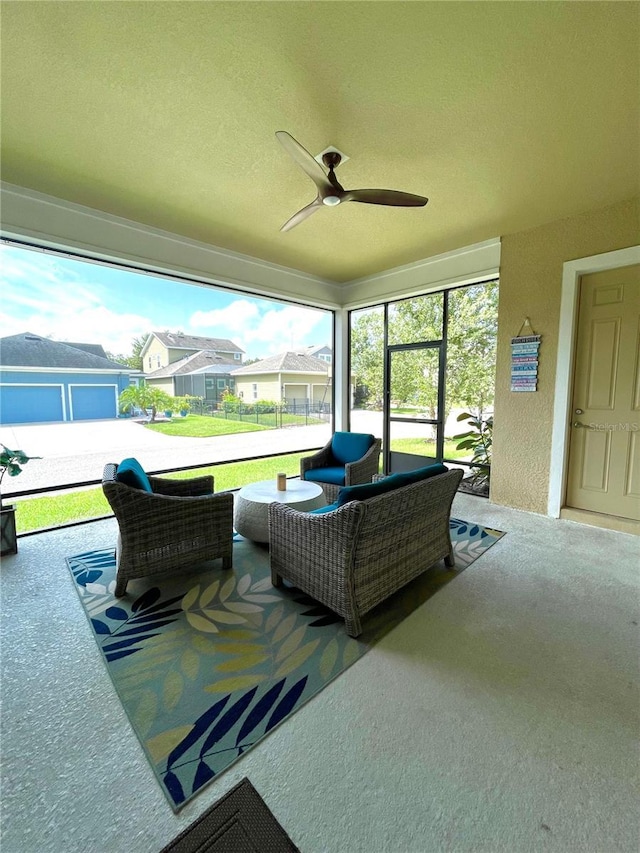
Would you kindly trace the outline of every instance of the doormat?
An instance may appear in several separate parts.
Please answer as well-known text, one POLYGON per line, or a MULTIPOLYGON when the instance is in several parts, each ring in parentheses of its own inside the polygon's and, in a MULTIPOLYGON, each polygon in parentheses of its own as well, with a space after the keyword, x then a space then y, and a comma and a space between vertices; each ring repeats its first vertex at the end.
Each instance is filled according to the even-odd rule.
POLYGON ((159 853, 228 853, 232 851, 244 851, 250 853, 300 853, 266 805, 247 777, 240 782, 163 849, 159 853))
POLYGON ((441 561, 363 617, 363 633, 355 640, 346 634, 342 619, 294 587, 275 589, 271 586, 268 549, 247 540, 234 541, 234 570, 223 572, 219 560, 179 574, 129 580, 126 597, 115 598, 115 556, 113 548, 82 553, 66 559, 98 645, 121 702, 172 807, 176 811, 208 783, 368 651, 376 641, 491 547, 503 533, 453 518, 450 524, 456 567, 448 570, 441 561))

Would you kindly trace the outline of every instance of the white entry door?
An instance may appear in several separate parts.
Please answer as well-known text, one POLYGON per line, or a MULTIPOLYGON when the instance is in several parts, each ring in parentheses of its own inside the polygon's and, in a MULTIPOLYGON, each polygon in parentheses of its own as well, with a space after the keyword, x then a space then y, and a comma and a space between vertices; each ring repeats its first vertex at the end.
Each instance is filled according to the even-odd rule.
POLYGON ((577 344, 573 394, 567 499, 567 506, 640 521, 640 266, 636 265, 583 276, 581 280, 577 344))

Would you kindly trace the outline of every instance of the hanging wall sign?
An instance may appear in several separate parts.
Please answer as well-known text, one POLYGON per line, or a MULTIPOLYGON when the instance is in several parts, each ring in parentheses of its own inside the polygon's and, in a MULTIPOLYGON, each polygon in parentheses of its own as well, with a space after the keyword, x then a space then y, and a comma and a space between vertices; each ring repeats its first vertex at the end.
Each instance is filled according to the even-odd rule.
POLYGON ((533 330, 527 317, 518 335, 511 339, 511 392, 535 392, 537 388, 538 358, 538 352, 541 339, 540 335, 533 334, 533 330), (522 334, 526 327, 530 328, 532 334, 522 334))

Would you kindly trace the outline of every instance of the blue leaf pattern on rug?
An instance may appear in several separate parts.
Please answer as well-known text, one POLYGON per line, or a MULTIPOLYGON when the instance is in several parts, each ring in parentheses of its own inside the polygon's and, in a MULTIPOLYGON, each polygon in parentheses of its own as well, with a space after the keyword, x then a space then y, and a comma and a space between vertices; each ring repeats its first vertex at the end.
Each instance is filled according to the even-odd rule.
POLYGON ((342 619, 301 591, 288 587, 274 589, 271 584, 267 549, 239 537, 234 538, 234 570, 223 571, 218 560, 197 568, 129 582, 126 597, 115 599, 115 555, 113 549, 82 553, 67 560, 96 641, 132 725, 173 808, 177 810, 209 782, 369 650, 375 642, 495 543, 503 533, 451 518, 450 529, 456 564, 455 570, 438 563, 365 617, 363 634, 356 640, 346 636, 342 619))

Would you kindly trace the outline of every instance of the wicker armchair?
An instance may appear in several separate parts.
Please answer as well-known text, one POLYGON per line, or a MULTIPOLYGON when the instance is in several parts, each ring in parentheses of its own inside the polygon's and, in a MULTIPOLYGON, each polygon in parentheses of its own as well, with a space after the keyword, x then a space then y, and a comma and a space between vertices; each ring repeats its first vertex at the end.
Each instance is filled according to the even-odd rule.
POLYGON ((232 569, 233 527, 233 495, 229 492, 213 493, 214 479, 211 475, 185 480, 176 480, 148 477, 152 492, 128 486, 116 479, 118 465, 109 463, 104 468, 102 484, 103 491, 118 521, 117 572, 115 595, 119 597, 125 595, 128 579, 150 576, 173 570, 179 571, 198 562, 222 557, 222 569, 232 569))
POLYGON ((462 476, 461 470, 450 470, 432 478, 411 484, 363 501, 351 501, 335 510, 321 514, 299 512, 282 504, 269 504, 271 574, 273 586, 280 586, 282 578, 333 610, 345 620, 347 633, 354 638, 362 632, 361 617, 443 557, 447 566, 454 566, 449 527, 451 505, 462 476))
POLYGON ((328 503, 335 501, 341 487, 369 483, 374 475, 378 473, 381 448, 381 440, 372 435, 359 433, 336 432, 328 443, 318 452, 308 457, 303 457, 300 461, 300 479, 317 482, 323 489, 328 503), (358 451, 349 459, 348 443, 351 438, 354 443, 354 448, 366 448, 358 451), (336 442, 340 442, 339 450, 336 442))

